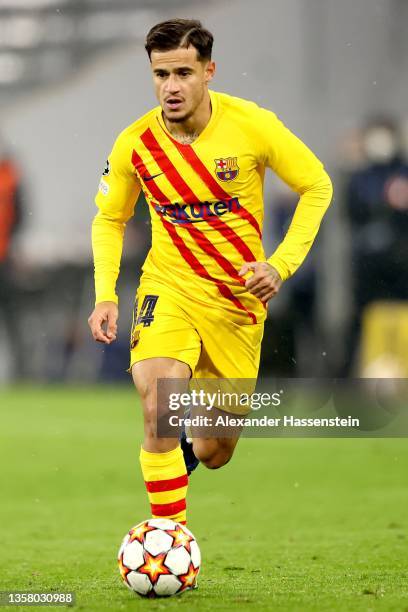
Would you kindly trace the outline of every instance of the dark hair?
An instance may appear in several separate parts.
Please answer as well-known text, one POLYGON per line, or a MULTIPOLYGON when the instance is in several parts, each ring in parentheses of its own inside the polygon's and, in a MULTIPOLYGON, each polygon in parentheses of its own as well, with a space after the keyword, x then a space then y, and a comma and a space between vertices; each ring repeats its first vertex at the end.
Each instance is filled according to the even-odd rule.
POLYGON ((147 34, 145 48, 150 59, 152 50, 163 51, 169 51, 180 47, 187 48, 191 45, 197 50, 197 55, 199 60, 210 60, 211 56, 213 41, 213 35, 202 26, 201 22, 197 20, 181 19, 172 19, 160 23, 154 26, 147 34))

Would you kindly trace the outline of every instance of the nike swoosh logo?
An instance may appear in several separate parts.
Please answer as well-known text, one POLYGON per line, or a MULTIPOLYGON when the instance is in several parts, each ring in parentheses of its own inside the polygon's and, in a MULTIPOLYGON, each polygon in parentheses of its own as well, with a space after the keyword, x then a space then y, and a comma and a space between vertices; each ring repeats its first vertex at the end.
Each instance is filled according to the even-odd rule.
POLYGON ((147 182, 148 181, 152 180, 161 175, 165 173, 163 172, 153 175, 148 175, 143 176, 143 181, 147 182))

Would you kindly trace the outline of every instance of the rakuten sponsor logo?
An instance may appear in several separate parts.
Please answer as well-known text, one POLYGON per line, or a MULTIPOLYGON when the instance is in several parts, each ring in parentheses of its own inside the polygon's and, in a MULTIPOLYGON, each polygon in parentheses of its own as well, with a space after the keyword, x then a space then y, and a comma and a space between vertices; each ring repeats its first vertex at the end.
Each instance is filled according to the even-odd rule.
POLYGON ((226 200, 220 200, 213 202, 202 202, 191 204, 182 204, 178 203, 162 205, 155 205, 155 209, 164 217, 168 217, 173 223, 183 224, 190 223, 196 223, 205 221, 212 217, 221 217, 227 213, 232 212, 237 212, 241 207, 238 198, 237 197, 226 200))

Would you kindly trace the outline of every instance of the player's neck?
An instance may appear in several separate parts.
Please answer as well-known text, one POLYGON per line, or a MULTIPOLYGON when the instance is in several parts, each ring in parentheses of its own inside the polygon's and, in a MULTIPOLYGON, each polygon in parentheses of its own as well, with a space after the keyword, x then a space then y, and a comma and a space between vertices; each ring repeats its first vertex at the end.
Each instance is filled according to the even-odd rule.
POLYGON ((189 144, 193 143, 204 129, 210 120, 212 112, 211 101, 208 90, 202 101, 192 116, 181 122, 170 122, 164 115, 163 118, 166 126, 174 139, 184 144, 189 144))

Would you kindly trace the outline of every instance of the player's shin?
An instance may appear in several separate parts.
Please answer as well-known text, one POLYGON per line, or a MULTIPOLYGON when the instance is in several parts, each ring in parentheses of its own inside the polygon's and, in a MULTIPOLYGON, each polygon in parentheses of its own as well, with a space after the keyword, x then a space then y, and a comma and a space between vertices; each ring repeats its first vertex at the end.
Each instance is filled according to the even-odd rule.
POLYGON ((156 453, 147 451, 142 447, 140 453, 140 460, 142 472, 144 478, 153 518, 168 518, 184 524, 186 523, 186 498, 188 483, 188 478, 183 453, 179 446, 169 452, 156 453))

